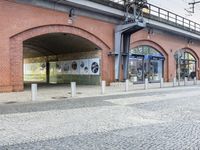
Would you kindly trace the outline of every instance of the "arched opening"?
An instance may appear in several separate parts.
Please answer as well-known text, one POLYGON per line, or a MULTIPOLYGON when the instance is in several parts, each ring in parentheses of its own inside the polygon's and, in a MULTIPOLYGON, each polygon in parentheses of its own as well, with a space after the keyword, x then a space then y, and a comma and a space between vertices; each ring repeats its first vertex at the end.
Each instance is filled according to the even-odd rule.
POLYGON ((93 43, 88 40, 76 35, 63 33, 49 33, 42 35, 38 36, 28 39, 23 42, 24 69, 24 82, 27 83, 37 82, 38 83, 69 83, 73 81, 77 82, 77 84, 90 84, 92 85, 100 83, 100 64, 101 54, 100 47, 93 43))
POLYGON ((24 80, 27 82, 35 82, 62 83, 68 83, 75 80, 78 84, 99 84, 101 80, 106 80, 108 84, 110 80, 109 70, 103 69, 106 64, 108 58, 106 57, 108 52, 110 48, 100 39, 94 35, 82 29, 71 26, 61 25, 47 25, 34 28, 27 30, 15 35, 10 38, 10 50, 11 54, 10 58, 11 62, 11 76, 13 91, 19 91, 23 90, 24 86, 24 80))
POLYGON ((180 59, 177 59, 176 64, 176 73, 177 79, 180 77, 181 80, 184 80, 185 76, 186 77, 190 80, 195 78, 197 75, 197 60, 195 56, 190 52, 186 49, 182 49, 182 53, 180 55, 180 59), (179 74, 179 68, 180 70, 180 75, 179 74))
POLYGON ((164 62, 165 58, 162 53, 161 53, 156 49, 150 46, 146 45, 142 45, 131 49, 130 51, 129 58, 129 78, 132 82, 139 83, 143 83, 145 78, 148 78, 150 82, 159 82, 162 77, 163 77, 164 71, 164 62))

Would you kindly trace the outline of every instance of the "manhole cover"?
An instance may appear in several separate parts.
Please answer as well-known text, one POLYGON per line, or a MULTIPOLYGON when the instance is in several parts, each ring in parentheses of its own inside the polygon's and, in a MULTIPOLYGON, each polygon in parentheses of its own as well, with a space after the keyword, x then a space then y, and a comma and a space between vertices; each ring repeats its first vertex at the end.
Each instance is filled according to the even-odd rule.
POLYGON ((60 96, 62 97, 52 97, 52 99, 66 99, 68 97, 64 97, 60 96))
POLYGON ((10 101, 8 102, 3 103, 5 104, 9 104, 18 103, 15 101, 10 101))

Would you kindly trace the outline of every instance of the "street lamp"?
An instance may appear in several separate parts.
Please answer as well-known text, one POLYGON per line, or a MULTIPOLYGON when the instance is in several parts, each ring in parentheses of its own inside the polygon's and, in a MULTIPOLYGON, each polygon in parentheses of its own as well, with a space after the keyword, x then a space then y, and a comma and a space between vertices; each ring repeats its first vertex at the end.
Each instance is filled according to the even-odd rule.
POLYGON ((184 54, 184 50, 183 49, 179 49, 181 50, 176 51, 174 55, 175 59, 177 63, 177 67, 178 79, 178 84, 180 87, 180 72, 181 74, 180 70, 181 58, 182 58, 184 54))
POLYGON ((71 8, 69 12, 69 15, 68 18, 69 16, 68 21, 69 24, 73 24, 73 22, 75 15, 75 8, 71 8))

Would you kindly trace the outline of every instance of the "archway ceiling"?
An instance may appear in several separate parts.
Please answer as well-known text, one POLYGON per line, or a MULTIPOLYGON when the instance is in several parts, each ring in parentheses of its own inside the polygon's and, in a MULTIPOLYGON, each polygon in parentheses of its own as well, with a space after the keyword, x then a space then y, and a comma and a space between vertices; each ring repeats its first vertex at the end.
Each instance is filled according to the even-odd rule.
POLYGON ((44 56, 57 55, 69 53, 80 52, 91 51, 100 49, 98 46, 86 39, 75 35, 62 33, 51 33, 49 34, 42 35, 40 36, 34 37, 23 42, 24 54, 24 58, 28 58, 35 57, 44 56))

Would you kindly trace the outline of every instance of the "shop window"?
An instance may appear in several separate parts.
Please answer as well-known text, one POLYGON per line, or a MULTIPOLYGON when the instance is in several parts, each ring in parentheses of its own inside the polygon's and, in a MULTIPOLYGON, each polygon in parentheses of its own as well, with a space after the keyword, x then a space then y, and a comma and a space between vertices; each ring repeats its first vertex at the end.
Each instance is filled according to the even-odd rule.
MULTIPOLYGON (((196 78, 196 60, 194 56, 190 53, 188 52, 184 52, 182 56, 181 55, 180 66, 180 78, 183 80, 186 76, 189 79, 194 79, 195 76, 196 78)), ((177 70, 177 79, 179 75, 178 74, 178 62, 176 66, 177 70)))
POLYGON ((159 51, 152 47, 151 46, 143 45, 144 46, 139 46, 130 50, 129 59, 129 79, 134 82, 139 82, 137 83, 144 82, 145 77, 146 78, 148 78, 150 82, 158 82, 163 77, 164 65, 164 57, 159 51))

